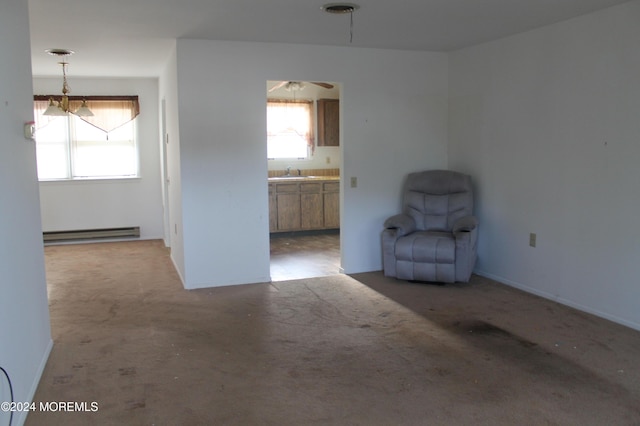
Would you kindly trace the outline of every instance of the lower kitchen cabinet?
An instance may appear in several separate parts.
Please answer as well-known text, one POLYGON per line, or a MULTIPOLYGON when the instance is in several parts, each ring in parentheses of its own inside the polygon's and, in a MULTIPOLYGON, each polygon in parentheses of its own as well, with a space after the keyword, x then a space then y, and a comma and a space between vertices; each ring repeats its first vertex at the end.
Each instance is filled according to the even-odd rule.
POLYGON ((296 182, 285 182, 269 183, 269 216, 270 232, 279 232, 328 229, 336 229, 340 227, 339 212, 339 183, 334 180, 329 181, 317 180, 307 182, 303 180, 296 182))
POLYGON ((340 227, 339 202, 339 182, 327 182, 323 184, 323 216, 324 227, 328 229, 340 227))

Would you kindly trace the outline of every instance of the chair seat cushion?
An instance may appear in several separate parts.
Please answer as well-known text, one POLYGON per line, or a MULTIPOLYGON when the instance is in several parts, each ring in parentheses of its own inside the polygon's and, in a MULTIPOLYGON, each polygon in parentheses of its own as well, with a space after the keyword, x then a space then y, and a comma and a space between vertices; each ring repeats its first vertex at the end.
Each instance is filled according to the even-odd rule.
POLYGON ((453 234, 449 232, 427 231, 418 231, 397 239, 395 250, 395 256, 398 261, 407 261, 424 263, 455 264, 455 240, 453 234))

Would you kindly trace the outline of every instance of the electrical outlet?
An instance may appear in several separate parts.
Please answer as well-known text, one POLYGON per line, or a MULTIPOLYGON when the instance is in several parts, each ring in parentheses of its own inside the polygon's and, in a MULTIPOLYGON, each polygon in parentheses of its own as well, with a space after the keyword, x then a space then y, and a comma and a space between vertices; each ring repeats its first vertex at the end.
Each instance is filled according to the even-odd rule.
POLYGON ((537 235, 534 233, 530 233, 529 240, 529 245, 532 247, 536 247, 536 245, 537 235))
POLYGON ((351 189, 352 188, 356 188, 357 186, 357 177, 351 177, 350 182, 351 189))
POLYGON ((331 162, 331 157, 327 156, 326 159, 326 164, 330 164, 331 162))

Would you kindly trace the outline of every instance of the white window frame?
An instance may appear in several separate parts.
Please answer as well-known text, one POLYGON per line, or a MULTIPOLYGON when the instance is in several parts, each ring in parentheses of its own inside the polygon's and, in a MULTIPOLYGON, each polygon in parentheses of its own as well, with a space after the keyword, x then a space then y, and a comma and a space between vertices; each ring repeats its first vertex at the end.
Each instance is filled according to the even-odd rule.
POLYGON ((315 142, 314 131, 315 125, 314 102, 306 100, 272 99, 267 99, 267 160, 310 160, 312 156, 315 142), (287 113, 294 121, 290 123, 285 123, 287 113), (296 141, 300 144, 304 143, 304 147, 292 147, 296 141), (278 148, 272 145, 279 142, 283 146, 278 148), (290 137, 294 142, 286 142, 290 137), (280 115, 273 118, 274 113, 280 115), (288 150, 290 155, 284 154, 288 150), (287 143, 291 148, 287 148, 287 143))
POLYGON ((109 180, 136 179, 140 177, 140 160, 137 124, 137 116, 108 132, 104 131, 93 125, 70 113, 66 115, 51 117, 38 117, 37 114, 43 112, 34 107, 37 126, 35 134, 36 148, 36 154, 38 162, 38 180, 42 182, 63 181, 109 180), (49 158, 57 152, 60 163, 56 173, 49 173, 43 177, 43 158, 49 158), (47 129, 57 125, 62 128, 54 130, 61 133, 48 140, 58 145, 54 150, 47 150, 48 141, 40 141, 38 135, 47 135, 47 129), (100 161, 105 159, 109 160, 111 156, 110 164, 115 164, 121 158, 125 158, 128 164, 112 168, 107 167, 100 173, 100 161), (79 141, 76 135, 84 133, 88 140, 79 141), (94 167, 95 172, 82 173, 82 168, 89 168, 94 167), (83 154, 87 160, 83 162, 80 158, 83 154), (104 149, 110 144, 114 149, 104 149))

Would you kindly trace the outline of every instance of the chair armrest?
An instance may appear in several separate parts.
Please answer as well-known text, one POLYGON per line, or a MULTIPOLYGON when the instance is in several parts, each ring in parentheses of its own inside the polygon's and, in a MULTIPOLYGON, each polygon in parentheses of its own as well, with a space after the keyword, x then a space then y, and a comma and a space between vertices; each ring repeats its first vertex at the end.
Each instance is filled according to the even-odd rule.
POLYGON ((403 214, 399 214, 391 217, 387 219, 384 223, 385 229, 396 229, 398 237, 406 235, 416 230, 416 225, 414 219, 407 215, 403 214))
POLYGON ((459 232, 470 232, 477 228, 478 224, 477 217, 469 215, 470 216, 465 216, 457 220, 454 224, 451 231, 455 234, 459 232))

